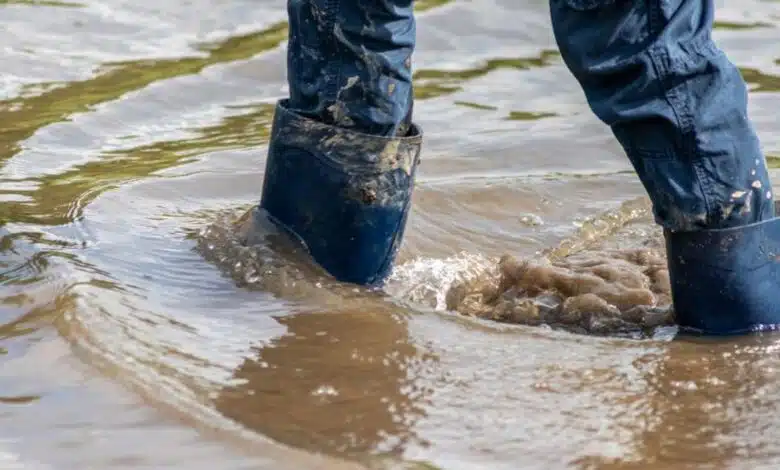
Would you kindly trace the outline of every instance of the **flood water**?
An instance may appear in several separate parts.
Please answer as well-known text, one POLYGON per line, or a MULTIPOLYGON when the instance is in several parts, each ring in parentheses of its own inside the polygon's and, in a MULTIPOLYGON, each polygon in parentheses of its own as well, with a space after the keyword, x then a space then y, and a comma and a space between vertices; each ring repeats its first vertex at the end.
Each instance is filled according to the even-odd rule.
MULTIPOLYGON (((557 56, 544 0, 420 0, 416 63, 416 117, 426 134, 413 210, 398 265, 383 295, 326 282, 269 230, 266 244, 252 249, 238 246, 232 221, 258 202, 274 101, 285 96, 285 2, 262 0, 164 2, 109 0, 79 2, 0 0, 0 378, 0 469, 285 469, 348 468, 471 469, 776 469, 780 463, 780 338, 771 335, 718 341, 675 338, 675 327, 660 327, 642 336, 590 335, 547 327, 500 323, 447 310, 446 296, 452 285, 495 268, 498 257, 507 253, 522 259, 562 247, 636 248, 658 236, 642 201, 643 191, 612 135, 590 113, 580 90, 557 56)), ((780 152, 780 49, 780 4, 766 0, 718 1, 716 39, 741 68, 752 89, 751 113, 772 166, 780 152)))

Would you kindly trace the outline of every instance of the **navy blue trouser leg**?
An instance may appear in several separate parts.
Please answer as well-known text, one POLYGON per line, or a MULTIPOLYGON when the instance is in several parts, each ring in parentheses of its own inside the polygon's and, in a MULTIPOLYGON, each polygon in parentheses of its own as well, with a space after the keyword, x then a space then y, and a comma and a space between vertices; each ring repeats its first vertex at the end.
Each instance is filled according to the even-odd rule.
POLYGON ((595 114, 610 127, 624 148, 652 200, 658 222, 669 230, 678 231, 732 227, 766 219, 774 216, 771 190, 764 158, 747 113, 747 90, 738 70, 712 41, 713 0, 550 0, 553 27, 564 61, 580 83, 595 114))
POLYGON ((269 148, 260 210, 304 243, 315 261, 338 280, 365 285, 380 284, 389 273, 404 233, 422 140, 421 129, 412 122, 412 78, 411 63, 415 40, 415 23, 412 0, 288 0, 289 25, 288 62, 289 98, 278 102, 269 148))
POLYGON ((292 111, 325 123, 356 130, 363 133, 385 136, 403 135, 410 125, 412 105, 412 83, 411 60, 415 42, 416 27, 412 0, 288 0, 288 9, 290 28, 288 51, 288 79, 290 90, 289 106, 292 111))
POLYGON ((550 0, 553 29, 564 61, 579 82, 594 113, 609 126, 622 145, 652 201, 657 222, 665 229, 675 312, 681 326, 702 332, 723 334, 775 328, 780 322, 780 219, 774 219, 773 195, 766 163, 747 113, 747 88, 739 72, 711 39, 714 11, 713 0, 550 0))

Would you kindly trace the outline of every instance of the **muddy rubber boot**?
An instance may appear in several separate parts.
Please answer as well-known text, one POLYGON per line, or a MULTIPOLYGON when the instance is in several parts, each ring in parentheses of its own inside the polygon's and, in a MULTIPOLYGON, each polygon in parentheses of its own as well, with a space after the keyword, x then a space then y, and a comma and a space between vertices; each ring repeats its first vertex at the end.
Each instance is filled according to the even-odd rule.
POLYGON ((674 308, 678 325, 695 333, 717 335, 726 335, 779 329, 780 323, 780 217, 752 224, 728 229, 689 232, 665 233, 674 308))
POLYGON ((389 274, 404 233, 422 141, 422 133, 418 126, 412 125, 404 137, 382 137, 358 133, 347 129, 328 125, 296 114, 288 110, 288 100, 281 100, 276 108, 260 206, 276 222, 301 240, 315 261, 338 280, 363 285, 380 284, 389 274))

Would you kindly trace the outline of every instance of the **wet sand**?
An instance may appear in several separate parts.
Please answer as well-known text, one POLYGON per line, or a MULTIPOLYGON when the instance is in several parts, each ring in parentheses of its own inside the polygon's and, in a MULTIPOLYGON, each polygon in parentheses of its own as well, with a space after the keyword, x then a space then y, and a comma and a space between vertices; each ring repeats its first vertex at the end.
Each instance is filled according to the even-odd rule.
MULTIPOLYGON (((676 329, 660 312, 666 303, 657 232, 640 198, 645 194, 612 136, 590 113, 581 92, 556 55, 545 2, 483 1, 419 1, 419 47, 415 56, 416 114, 426 136, 414 206, 400 260, 384 293, 331 283, 269 229, 254 248, 243 247, 236 221, 258 201, 273 102, 285 95, 285 9, 275 1, 69 2, 0 1, 0 57, 5 68, 0 83, 0 468, 44 469, 205 468, 236 469, 358 468, 465 469, 776 469, 780 461, 777 430, 778 339, 772 335, 726 340, 674 339, 676 329)), ((780 87, 777 69, 780 7, 771 1, 718 1, 716 39, 741 68, 751 87, 751 111, 771 167, 777 167, 780 141, 776 116, 780 87)))

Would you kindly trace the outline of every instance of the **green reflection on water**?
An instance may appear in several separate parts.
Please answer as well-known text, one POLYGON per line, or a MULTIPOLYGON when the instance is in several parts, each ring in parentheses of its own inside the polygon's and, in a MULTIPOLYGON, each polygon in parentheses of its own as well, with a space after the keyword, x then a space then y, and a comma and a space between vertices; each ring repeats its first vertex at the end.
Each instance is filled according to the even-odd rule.
POLYGON ((759 70, 754 68, 743 67, 739 69, 744 79, 748 84, 753 85, 751 92, 773 92, 780 91, 780 77, 762 72, 759 70))
POLYGON ((745 30, 765 28, 770 28, 774 26, 769 23, 760 22, 746 23, 742 23, 723 21, 715 21, 713 27, 714 29, 733 30, 745 30))
MULTIPOLYGON (((193 138, 160 142, 124 151, 108 152, 100 159, 81 164, 59 174, 27 180, 34 189, 11 191, 16 195, 24 197, 23 201, 8 201, 0 206, 0 220, 52 225, 67 223, 79 217, 83 207, 102 193, 124 182, 151 175, 155 172, 185 163, 204 153, 233 148, 244 148, 266 143, 273 111, 272 104, 260 104, 248 113, 225 118, 219 125, 196 130, 193 138)), ((199 72, 210 65, 244 59, 277 46, 286 40, 287 28, 286 23, 279 23, 262 31, 235 37, 216 43, 199 46, 200 50, 208 52, 204 57, 114 63, 103 67, 96 76, 88 80, 59 84, 42 84, 46 90, 42 94, 0 101, 0 160, 9 158, 19 150, 19 143, 41 127, 68 119, 72 114, 89 111, 94 106, 117 98, 128 92, 140 89, 156 81, 199 72)), ((427 70, 417 72, 416 79, 423 82, 422 90, 423 98, 443 95, 460 88, 458 84, 500 68, 524 70, 549 64, 558 53, 545 51, 536 58, 493 59, 476 68, 450 72, 427 70)))
POLYGON ((417 12, 421 12, 425 11, 448 4, 453 2, 455 0, 416 0, 415 3, 414 8, 417 12))
POLYGON ((454 104, 460 106, 467 107, 475 109, 484 110, 497 110, 498 108, 493 106, 485 105, 477 103, 462 101, 455 101, 454 104))
POLYGON ((59 174, 44 176, 35 180, 37 188, 23 193, 29 199, 24 202, 7 202, 0 206, 0 220, 10 220, 47 225, 65 224, 79 217, 83 208, 102 193, 125 182, 149 176, 156 172, 188 162, 201 155, 216 151, 252 147, 266 142, 269 135, 274 106, 265 102, 257 105, 240 107, 250 112, 226 117, 218 124, 196 130, 192 137, 176 140, 158 142, 126 150, 113 151, 104 154, 104 158, 75 166, 59 174))
POLYGON ((557 116, 557 113, 545 112, 539 112, 517 111, 511 111, 507 119, 510 120, 526 121, 543 119, 549 117, 557 116))
POLYGON ((210 65, 246 59, 277 46, 287 39, 287 24, 279 23, 261 31, 234 37, 216 43, 200 45, 196 48, 207 53, 204 57, 122 62, 108 64, 100 69, 95 77, 84 81, 68 82, 37 96, 23 97, 0 101, 0 162, 13 156, 19 149, 19 142, 29 137, 38 129, 50 124, 66 120, 72 114, 88 111, 96 105, 116 99, 129 92, 137 90, 157 81, 197 73, 210 65))
POLYGON ((36 395, 24 395, 20 396, 10 396, 5 397, 0 395, 0 404, 28 404, 40 400, 42 396, 36 395))
POLYGON ((552 50, 543 50, 538 57, 504 58, 491 59, 479 66, 460 70, 447 70, 421 69, 414 73, 415 87, 415 98, 422 99, 438 97, 461 91, 463 82, 484 76, 493 70, 504 69, 527 70, 534 68, 549 66, 557 62, 559 55, 558 51, 552 50))

